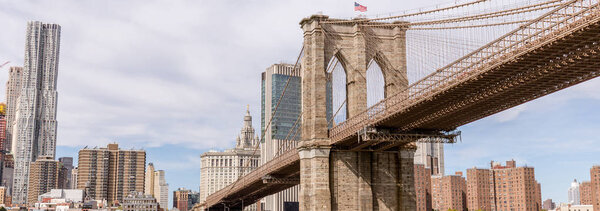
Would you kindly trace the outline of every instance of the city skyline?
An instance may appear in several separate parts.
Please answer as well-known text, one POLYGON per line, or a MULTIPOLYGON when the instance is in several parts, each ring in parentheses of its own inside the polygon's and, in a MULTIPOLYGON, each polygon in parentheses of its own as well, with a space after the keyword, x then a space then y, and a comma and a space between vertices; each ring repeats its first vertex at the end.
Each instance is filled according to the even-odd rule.
MULTIPOLYGON (((176 21, 174 28, 166 27, 168 21, 158 21, 159 27, 149 27, 152 18, 122 15, 98 25, 105 27, 120 20, 133 20, 132 29, 117 28, 117 31, 131 33, 149 31, 153 33, 143 41, 174 40, 176 47, 157 44, 145 46, 145 42, 119 38, 112 34, 105 38, 122 45, 127 44, 138 50, 163 50, 188 59, 181 60, 148 52, 127 62, 107 54, 115 49, 117 55, 126 58, 137 51, 119 50, 111 45, 97 51, 98 57, 93 60, 75 54, 84 53, 96 45, 111 44, 101 38, 94 38, 81 22, 59 17, 52 11, 38 15, 5 19, 9 23, 4 32, 10 35, 0 39, 0 47, 11 49, 6 53, 0 53, 0 59, 12 60, 11 65, 21 65, 22 58, 23 22, 37 16, 38 20, 58 23, 63 26, 63 50, 61 54, 61 66, 59 120, 58 156, 76 156, 76 151, 86 145, 101 146, 108 142, 119 141, 124 148, 143 147, 148 151, 149 161, 170 168, 174 172, 197 167, 197 172, 186 177, 178 177, 167 168, 167 181, 173 189, 183 187, 196 190, 199 171, 199 155, 212 148, 223 149, 232 147, 239 128, 239 117, 243 114, 245 105, 250 103, 251 113, 260 115, 260 73, 267 66, 280 60, 285 60, 292 64, 299 48, 300 33, 297 24, 300 18, 317 12, 315 8, 323 8, 325 14, 342 17, 353 16, 350 9, 333 7, 346 4, 338 2, 314 7, 300 5, 300 9, 279 22, 273 23, 272 13, 255 22, 272 21, 264 24, 279 24, 286 31, 272 36, 292 38, 276 38, 250 44, 251 39, 247 38, 231 45, 242 48, 242 52, 234 52, 232 56, 255 58, 248 52, 264 45, 266 54, 258 55, 260 63, 242 62, 226 65, 214 63, 218 57, 231 53, 231 47, 221 39, 212 36, 196 38, 190 35, 193 31, 185 31, 180 35, 167 32, 193 21, 201 22, 194 26, 200 28, 208 23, 198 20, 176 21), (205 60, 195 61, 187 57, 199 56, 191 53, 189 48, 181 48, 192 55, 178 54, 173 50, 189 41, 198 46, 204 43, 195 40, 216 40, 219 45, 209 48, 226 47, 216 52, 217 56, 200 55, 209 57, 211 66, 200 72, 216 82, 207 81, 210 87, 222 83, 225 90, 219 90, 219 97, 205 91, 206 87, 189 85, 201 76, 187 69, 198 69, 205 60), (119 94, 119 85, 133 82, 126 77, 142 79, 131 89, 119 94), (169 116, 174 118, 160 123, 161 118, 142 116, 148 112, 166 112, 162 118, 169 116), (164 127, 172 134, 157 134, 150 132, 153 127, 164 127), (75 47, 83 38, 90 38, 95 45, 75 47), (170 154, 181 152, 173 159, 160 154, 163 148, 170 154), (123 120, 117 126, 106 125, 107 121, 123 120), (97 125, 98 135, 91 136, 89 129, 97 125), (142 65, 146 59, 157 60, 146 66, 142 65), (181 101, 181 105, 167 105, 169 101, 181 101), (183 159, 185 164, 176 164, 177 159, 183 159), (203 116, 198 113, 208 113, 216 117, 203 116), (277 53, 267 52, 279 50, 282 45, 284 49, 277 53), (174 85, 181 80, 186 86, 174 85), (214 99, 216 102, 207 102, 201 99, 214 99), (161 71, 172 67, 176 71, 161 71), (152 82, 157 82, 158 87, 151 87, 152 82), (133 115, 126 112, 138 109, 133 115), (189 113, 194 114, 189 118, 185 115, 189 113), (147 91, 155 94, 144 95, 147 91), (167 74, 168 79, 160 79, 167 74), (170 98, 170 93, 178 93, 170 98)), ((600 104, 600 96, 592 91, 600 87, 600 83, 596 79, 460 128, 463 132, 463 141, 453 145, 446 145, 446 173, 464 170, 473 166, 484 167, 489 160, 507 160, 513 158, 520 163, 534 166, 542 184, 542 198, 562 202, 566 201, 566 191, 572 180, 587 181, 585 176, 590 166, 599 162, 582 158, 593 156, 599 141, 593 138, 593 129, 598 127, 598 115, 592 110, 600 104), (583 152, 578 158, 550 157, 568 150, 583 152), (566 169, 568 173, 558 177, 551 174, 558 170, 566 169), (530 152, 529 148, 539 147, 540 151, 530 152), (573 131, 557 130, 570 127, 573 131), (589 111, 597 115, 586 115, 589 111), (526 142, 519 146, 509 147, 526 142)), ((217 33, 242 31, 255 36, 263 35, 260 30, 249 27, 229 25, 217 33)), ((386 3, 395 7, 384 8, 385 3, 370 3, 368 9, 387 13, 391 8, 408 9, 417 7, 386 3)), ((194 16, 190 11, 175 5, 166 9, 183 10, 182 19, 203 18, 194 16)), ((276 8, 286 8, 276 2, 266 5, 276 8)), ((226 10, 224 5, 216 5, 218 11, 226 10)), ((253 6, 243 4, 242 8, 253 10, 253 6)), ((16 5, 16 11, 24 11, 23 6, 16 5)), ((4 10, 0 15, 4 16, 11 13, 4 10)), ((253 124, 260 125, 256 117, 253 124)), ((230 21, 242 21, 235 17, 230 21)), ((94 18, 83 14, 86 19, 94 18)), ((56 11, 58 7, 48 6, 56 11)), ((89 6, 76 4, 85 8, 89 6)))

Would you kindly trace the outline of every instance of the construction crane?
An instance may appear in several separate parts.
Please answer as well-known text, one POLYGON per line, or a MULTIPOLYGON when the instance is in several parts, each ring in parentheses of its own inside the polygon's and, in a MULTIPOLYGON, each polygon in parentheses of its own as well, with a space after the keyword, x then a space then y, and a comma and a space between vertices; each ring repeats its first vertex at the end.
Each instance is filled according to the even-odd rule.
POLYGON ((0 69, 4 66, 8 64, 9 63, 11 62, 9 61, 6 62, 1 65, 0 64, 0 69))

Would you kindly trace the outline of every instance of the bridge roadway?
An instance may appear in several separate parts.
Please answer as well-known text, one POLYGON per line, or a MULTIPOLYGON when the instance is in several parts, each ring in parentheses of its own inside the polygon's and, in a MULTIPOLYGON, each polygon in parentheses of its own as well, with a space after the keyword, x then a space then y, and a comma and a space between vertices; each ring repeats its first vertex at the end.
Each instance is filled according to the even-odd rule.
MULTIPOLYGON (((429 130, 450 131, 460 126, 540 97, 596 77, 600 74, 600 13, 596 2, 587 9, 578 9, 581 1, 573 0, 572 4, 555 10, 533 21, 487 45, 412 85, 406 90, 388 98, 330 130, 329 134, 333 148, 346 149, 356 148, 357 132, 367 127, 378 128, 401 128, 394 133, 416 133, 429 130)), ((208 197, 204 206, 212 210, 222 209, 226 207, 236 209, 255 202, 261 198, 295 185, 299 179, 299 156, 295 148, 286 152, 230 185, 208 197), (281 178, 280 182, 262 180, 266 175, 281 178)), ((394 149, 389 143, 376 142, 371 145, 363 146, 370 150, 381 148, 394 149)))

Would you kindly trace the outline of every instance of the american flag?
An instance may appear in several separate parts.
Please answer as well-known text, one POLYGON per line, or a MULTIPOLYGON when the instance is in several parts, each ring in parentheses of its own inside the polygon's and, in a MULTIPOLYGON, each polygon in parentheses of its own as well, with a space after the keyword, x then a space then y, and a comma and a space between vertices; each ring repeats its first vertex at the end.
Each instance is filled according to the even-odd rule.
POLYGON ((356 11, 365 12, 367 11, 367 7, 360 4, 356 2, 354 2, 354 10, 356 11))

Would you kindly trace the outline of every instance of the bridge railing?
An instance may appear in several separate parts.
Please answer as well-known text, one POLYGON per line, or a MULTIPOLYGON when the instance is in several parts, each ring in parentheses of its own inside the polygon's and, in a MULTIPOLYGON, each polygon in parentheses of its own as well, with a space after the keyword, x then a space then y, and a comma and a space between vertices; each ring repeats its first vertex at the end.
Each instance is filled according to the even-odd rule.
MULTIPOLYGON (((535 19, 523 24, 518 28, 472 52, 452 63, 435 71, 431 74, 412 84, 406 89, 388 97, 359 114, 349 118, 331 129, 329 135, 333 143, 351 136, 363 127, 375 125, 410 106, 430 98, 434 94, 472 78, 484 71, 488 70, 525 53, 534 48, 557 39, 575 26, 591 19, 597 19, 599 15, 598 6, 598 0, 570 0, 564 2, 559 6, 535 19)), ((405 129, 412 129, 417 123, 407 125, 405 129)))

